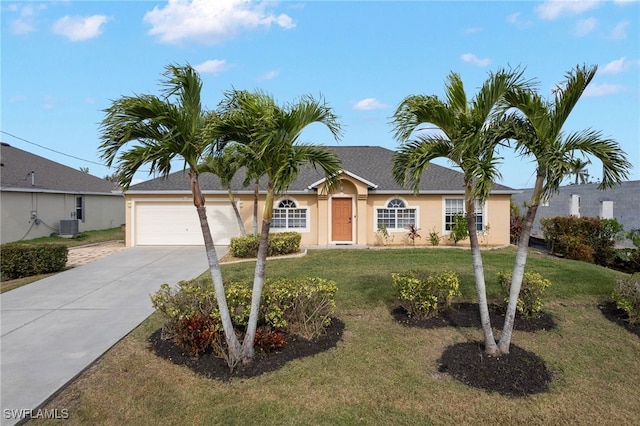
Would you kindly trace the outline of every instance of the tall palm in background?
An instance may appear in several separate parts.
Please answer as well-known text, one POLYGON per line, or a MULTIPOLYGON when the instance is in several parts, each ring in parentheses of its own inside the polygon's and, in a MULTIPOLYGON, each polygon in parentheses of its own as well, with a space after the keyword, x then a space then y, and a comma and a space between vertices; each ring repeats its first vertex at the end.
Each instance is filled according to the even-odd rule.
POLYGON ((203 159, 202 163, 198 165, 199 174, 207 172, 214 174, 219 178, 221 184, 227 191, 229 200, 233 208, 237 223, 242 236, 246 236, 246 230, 239 209, 232 191, 232 180, 241 166, 241 164, 234 155, 233 149, 223 149, 203 159))
POLYGON ((475 280, 486 351, 489 355, 496 355, 498 351, 489 316, 482 259, 477 235, 475 205, 476 201, 484 203, 490 192, 494 181, 499 176, 495 154, 498 141, 486 136, 492 121, 504 113, 503 100, 504 94, 516 87, 527 87, 521 72, 500 70, 496 73, 491 73, 474 98, 469 101, 460 76, 453 72, 449 74, 445 89, 445 101, 436 96, 414 95, 405 98, 394 113, 392 122, 395 132, 395 138, 402 143, 394 157, 393 172, 396 182, 412 187, 417 193, 423 172, 432 160, 441 157, 446 158, 458 166, 464 174, 465 208, 471 248, 475 280), (438 132, 421 132, 425 124, 434 125, 438 132))
POLYGON ((511 90, 505 97, 511 107, 517 108, 520 112, 506 118, 502 125, 506 132, 500 136, 515 139, 515 149, 523 155, 534 157, 537 163, 536 178, 533 192, 527 208, 524 225, 518 245, 505 321, 499 345, 500 352, 506 355, 509 351, 516 309, 527 259, 529 241, 534 220, 541 200, 547 200, 557 192, 563 179, 572 173, 576 155, 595 158, 603 163, 603 177, 599 189, 609 188, 627 179, 631 164, 626 160, 626 155, 615 140, 603 137, 601 132, 588 129, 565 134, 562 129, 570 114, 596 73, 597 67, 578 66, 566 74, 566 81, 558 86, 553 101, 545 101, 536 91, 519 89, 511 90))
POLYGON ((322 100, 317 100, 310 96, 305 96, 293 103, 279 106, 271 96, 261 92, 234 91, 230 97, 231 101, 222 110, 222 114, 225 118, 225 134, 231 144, 236 139, 238 153, 245 166, 254 173, 254 178, 266 177, 266 197, 262 220, 259 246, 253 284, 251 309, 248 323, 242 346, 243 361, 247 362, 254 358, 254 341, 265 274, 269 235, 275 196, 284 193, 295 179, 303 166, 310 164, 325 175, 328 191, 332 190, 338 178, 338 174, 341 170, 341 163, 336 154, 324 147, 301 143, 300 138, 304 129, 311 124, 318 123, 326 126, 335 140, 339 140, 341 133, 338 118, 322 100))
POLYGON ((129 187, 134 176, 143 165, 149 167, 151 173, 167 177, 171 171, 172 161, 178 159, 183 161, 189 176, 193 202, 198 214, 203 235, 210 273, 213 281, 222 323, 230 353, 239 355, 241 347, 234 331, 226 300, 218 258, 208 222, 205 205, 205 199, 200 188, 198 167, 203 158, 214 154, 218 147, 219 135, 210 123, 218 121, 216 113, 204 111, 201 102, 202 83, 197 73, 191 66, 168 65, 165 69, 162 96, 146 95, 118 98, 105 111, 106 115, 101 124, 101 156, 109 167, 117 163, 117 171, 114 175, 125 190, 129 187))
POLYGON ((573 158, 570 163, 571 170, 571 174, 575 176, 575 180, 574 184, 584 184, 588 183, 589 177, 588 172, 586 168, 592 162, 589 160, 584 160, 580 158, 573 158))
POLYGON ((260 145, 257 141, 258 136, 264 131, 265 119, 273 114, 278 108, 273 98, 260 91, 253 93, 243 90, 232 90, 225 92, 224 100, 220 103, 220 110, 223 116, 218 128, 224 135, 222 139, 230 144, 225 151, 232 152, 233 161, 245 169, 245 177, 244 186, 253 185, 254 190, 253 211, 253 235, 257 236, 259 232, 258 221, 258 205, 261 177, 266 174, 261 159, 260 145))

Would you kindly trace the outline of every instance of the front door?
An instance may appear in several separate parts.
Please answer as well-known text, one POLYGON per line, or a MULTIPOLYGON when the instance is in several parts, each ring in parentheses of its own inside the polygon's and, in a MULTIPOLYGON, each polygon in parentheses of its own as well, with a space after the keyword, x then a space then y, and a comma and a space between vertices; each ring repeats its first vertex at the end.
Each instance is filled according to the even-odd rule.
POLYGON ((332 241, 352 242, 352 198, 332 198, 332 241))

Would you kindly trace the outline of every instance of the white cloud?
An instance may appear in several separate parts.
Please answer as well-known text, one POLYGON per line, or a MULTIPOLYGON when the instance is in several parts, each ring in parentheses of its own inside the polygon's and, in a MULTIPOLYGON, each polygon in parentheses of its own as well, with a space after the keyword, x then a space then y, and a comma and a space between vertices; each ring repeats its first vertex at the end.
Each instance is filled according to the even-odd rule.
POLYGON ((624 86, 617 85, 604 83, 602 84, 591 84, 585 89, 584 96, 591 97, 604 96, 618 93, 626 90, 624 86))
POLYGON ((620 5, 625 5, 633 3, 639 1, 637 0, 614 0, 614 3, 620 5))
POLYGON ((460 57, 463 62, 482 67, 489 65, 492 61, 488 58, 484 58, 482 59, 471 53, 465 53, 460 56, 460 57))
POLYGON ((614 60, 608 63, 600 69, 600 73, 605 74, 617 74, 628 69, 630 65, 629 61, 626 60, 626 57, 624 57, 614 60))
POLYGON ((228 66, 225 60, 213 59, 215 60, 208 60, 199 65, 195 65, 194 69, 200 73, 205 73, 212 74, 216 75, 227 70, 228 66))
POLYGON ((162 8, 156 7, 145 14, 144 21, 152 25, 149 34, 158 37, 161 42, 175 44, 186 41, 194 41, 208 45, 215 44, 234 37, 243 31, 274 25, 287 29, 296 27, 291 18, 286 14, 275 15, 267 10, 267 6, 274 3, 256 3, 246 0, 169 0, 168 4, 162 8))
POLYGON ((545 2, 536 8, 539 17, 546 20, 554 20, 566 16, 576 16, 599 6, 601 2, 586 0, 551 0, 545 2))
POLYGON ((597 27, 598 23, 597 19, 593 18, 588 18, 586 19, 579 20, 574 28, 574 35, 581 37, 585 36, 592 32, 597 27))
POLYGON ((37 12, 46 8, 45 4, 37 5, 30 4, 21 8, 16 5, 11 5, 3 9, 3 12, 19 12, 18 18, 14 19, 10 22, 10 29, 12 33, 20 35, 30 33, 36 31, 37 16, 37 12))
POLYGON ((525 20, 521 18, 521 14, 522 13, 518 12, 507 16, 506 21, 510 24, 514 26, 518 29, 523 29, 530 28, 533 24, 533 22, 529 20, 525 20))
POLYGON ((66 16, 56 21, 52 27, 52 31, 67 38, 72 41, 84 41, 99 36, 103 31, 103 26, 109 19, 103 15, 94 15, 86 17, 74 16, 66 16))
POLYGON ((483 31, 483 28, 481 27, 470 27, 465 29, 465 34, 472 34, 479 33, 483 31))
POLYGON ((275 70, 273 70, 259 76, 257 79, 258 81, 262 81, 271 80, 275 78, 279 75, 279 71, 275 70))
POLYGON ((366 98, 359 101, 354 104, 354 109, 359 110, 367 111, 369 110, 384 109, 389 107, 389 105, 385 104, 374 98, 366 98))
POLYGON ((626 30, 629 25, 629 21, 621 21, 614 27, 608 37, 610 39, 617 39, 615 40, 625 39, 627 36, 626 30))

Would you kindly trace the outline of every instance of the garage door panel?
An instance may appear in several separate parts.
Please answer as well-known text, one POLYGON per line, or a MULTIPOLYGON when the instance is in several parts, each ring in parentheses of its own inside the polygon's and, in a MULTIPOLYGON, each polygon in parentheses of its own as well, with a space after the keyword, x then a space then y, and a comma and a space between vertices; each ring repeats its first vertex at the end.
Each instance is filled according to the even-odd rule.
MULTIPOLYGON (((135 245, 203 245, 204 241, 197 212, 195 208, 191 202, 137 202, 135 209, 135 245)), ((207 218, 215 244, 229 244, 231 237, 240 235, 232 206, 228 203, 207 203, 207 218)))

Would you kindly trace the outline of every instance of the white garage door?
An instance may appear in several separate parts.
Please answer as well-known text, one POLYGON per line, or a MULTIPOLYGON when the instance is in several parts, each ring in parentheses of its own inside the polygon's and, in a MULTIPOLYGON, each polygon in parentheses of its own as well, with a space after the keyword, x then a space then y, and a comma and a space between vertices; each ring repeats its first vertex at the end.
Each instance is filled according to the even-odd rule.
MULTIPOLYGON (((204 241, 197 212, 192 202, 163 202, 136 202, 134 216, 134 245, 203 245, 204 241)), ((206 206, 208 221, 215 244, 228 245, 231 237, 235 237, 240 235, 234 211, 229 202, 207 202, 206 206)))

